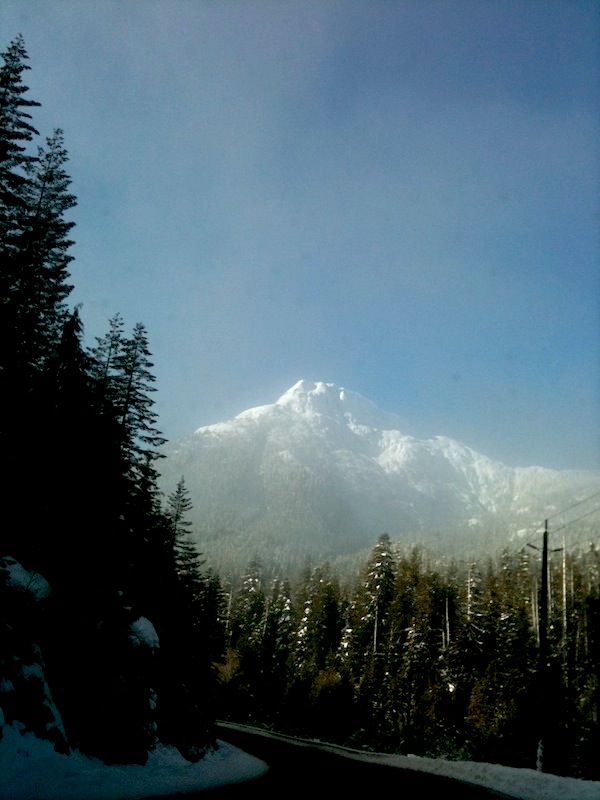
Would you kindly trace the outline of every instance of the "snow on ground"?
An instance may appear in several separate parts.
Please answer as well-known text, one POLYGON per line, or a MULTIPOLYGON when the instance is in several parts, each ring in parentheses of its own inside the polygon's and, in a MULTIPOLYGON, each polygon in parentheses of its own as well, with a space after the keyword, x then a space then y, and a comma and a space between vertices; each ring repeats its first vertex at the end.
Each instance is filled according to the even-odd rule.
POLYGON ((158 635, 152 623, 145 617, 140 617, 131 624, 132 636, 132 641, 134 645, 144 644, 153 649, 159 648, 160 644, 158 635))
POLYGON ((9 586, 15 586, 27 591, 37 600, 42 600, 49 596, 50 592, 50 587, 47 581, 38 573, 26 570, 21 564, 14 559, 9 557, 4 557, 2 561, 9 574, 8 583, 9 586))
POLYGON ((6 726, 0 746, 0 799, 5 800, 138 800, 147 797, 199 790, 256 777, 267 771, 267 764, 225 743, 196 765, 187 761, 172 747, 160 747, 152 753, 146 765, 105 765, 100 761, 77 753, 67 756, 56 753, 51 744, 28 733, 23 735, 13 728, 6 726))
POLYGON ((485 763, 452 761, 411 756, 377 755, 368 758, 383 764, 417 770, 453 778, 497 790, 519 800, 600 800, 600 782, 580 780, 541 773, 534 770, 514 768, 485 763))
MULTIPOLYGON (((257 777, 268 769, 265 763, 224 742, 219 742, 219 748, 197 764, 186 762, 174 748, 160 747, 151 756, 146 766, 128 765, 106 766, 100 761, 77 754, 66 756, 56 753, 51 744, 6 726, 0 745, 0 799, 5 800, 140 800, 145 797, 200 790, 257 777)), ((481 763, 447 761, 427 758, 351 752, 350 757, 452 777, 493 788, 519 800, 600 800, 600 782, 583 781, 526 770, 481 763)))

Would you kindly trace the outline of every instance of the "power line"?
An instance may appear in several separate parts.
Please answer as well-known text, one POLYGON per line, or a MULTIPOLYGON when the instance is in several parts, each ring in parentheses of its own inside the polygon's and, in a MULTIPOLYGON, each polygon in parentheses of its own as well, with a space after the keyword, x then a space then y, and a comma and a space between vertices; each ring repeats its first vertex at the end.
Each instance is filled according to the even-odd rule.
POLYGON ((599 511, 600 511, 600 506, 572 520, 557 528, 553 529, 552 533, 556 533, 585 518, 599 511))
POLYGON ((580 547, 585 544, 591 544, 600 545, 600 531, 593 532, 583 531, 574 531, 573 535, 570 539, 569 544, 571 548, 580 547))
MULTIPOLYGON (((600 490, 577 502, 548 516, 543 522, 539 523, 531 533, 528 541, 519 543, 513 554, 515 554, 523 548, 530 546, 531 540, 538 535, 542 534, 546 522, 564 514, 569 511, 583 504, 588 502, 596 497, 600 496, 600 490)), ((569 522, 558 528, 552 530, 553 534, 584 518, 600 510, 600 506, 591 511, 569 522)))
POLYGON ((566 508, 559 511, 554 514, 547 517, 547 521, 548 520, 555 518, 555 517, 565 513, 570 510, 600 495, 600 490, 593 494, 571 505, 566 508))

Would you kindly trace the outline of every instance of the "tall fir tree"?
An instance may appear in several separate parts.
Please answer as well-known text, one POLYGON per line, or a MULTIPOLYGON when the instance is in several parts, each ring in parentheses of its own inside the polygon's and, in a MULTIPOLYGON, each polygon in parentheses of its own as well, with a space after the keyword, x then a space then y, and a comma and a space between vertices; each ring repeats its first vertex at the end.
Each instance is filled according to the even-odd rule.
MULTIPOLYGON (((16 37, 3 56, 4 64, 0 71, 0 298, 2 306, 0 317, 0 394, 3 403, 0 439, 6 459, 8 479, 6 489, 17 507, 25 500, 22 476, 29 471, 44 438, 51 435, 47 397, 48 373, 60 347, 63 329, 69 315, 65 302, 71 290, 66 267, 71 258, 68 251, 72 243, 67 235, 74 224, 64 219, 65 212, 75 204, 75 198, 68 192, 69 180, 64 168, 67 157, 59 130, 48 139, 46 148, 38 148, 37 157, 28 153, 26 146, 38 133, 30 122, 29 109, 40 104, 27 98, 21 74, 29 67, 22 37, 16 37)), ((38 484, 34 472, 26 491, 44 495, 44 479, 40 470, 38 484)), ((19 524, 8 519, 6 528, 19 524)), ((44 509, 43 501, 37 508, 44 509)))
POLYGON ((154 611, 163 646, 160 659, 160 686, 158 710, 159 733, 163 740, 175 745, 185 757, 193 761, 198 760, 213 738, 214 700, 216 692, 216 670, 213 664, 222 659, 224 646, 223 595, 219 583, 212 574, 203 572, 203 562, 192 540, 188 515, 192 505, 183 475, 174 492, 168 496, 164 514, 166 518, 169 548, 172 552, 173 568, 170 572, 171 580, 160 594, 161 608, 154 611))
POLYGON ((27 182, 27 209, 26 226, 19 243, 19 253, 15 260, 18 267, 18 282, 15 287, 15 296, 22 319, 18 327, 22 333, 27 330, 29 337, 21 336, 14 348, 22 363, 29 361, 32 367, 43 368, 49 359, 53 357, 60 342, 64 325, 69 313, 65 302, 73 287, 68 282, 68 266, 72 259, 69 250, 73 243, 69 236, 75 222, 64 219, 66 212, 76 204, 75 197, 68 191, 71 181, 64 168, 68 159, 61 130, 57 129, 46 141, 46 147, 38 147, 38 159, 26 166, 27 182))
POLYGON ((360 617, 357 626, 360 632, 362 648, 366 658, 370 660, 375 659, 378 654, 385 651, 389 634, 389 612, 394 595, 395 583, 395 560, 389 535, 384 533, 380 535, 363 572, 363 576, 358 589, 357 605, 360 617))
MULTIPOLYGON (((10 44, 6 51, 2 53, 3 64, 0 70, 0 246, 4 265, 2 271, 3 282, 7 277, 6 259, 13 253, 17 246, 15 240, 22 228, 20 212, 24 204, 22 192, 27 179, 24 173, 26 167, 34 161, 34 157, 27 153, 26 146, 38 132, 29 121, 32 117, 27 110, 40 105, 37 101, 29 99, 26 95, 28 88, 23 81, 23 73, 31 68, 26 62, 28 58, 23 38, 20 34, 10 44)), ((2 287, 2 296, 5 296, 5 283, 2 287)))
POLYGON ((154 402, 152 395, 156 390, 147 332, 143 323, 136 323, 131 336, 126 337, 124 322, 121 314, 117 313, 110 319, 108 332, 102 337, 97 337, 95 347, 90 350, 93 361, 93 372, 99 397, 111 409, 119 423, 122 453, 130 476, 135 480, 144 470, 146 465, 152 464, 161 456, 159 450, 165 440, 156 427, 157 415, 153 408, 154 402))
POLYGON ((120 419, 124 452, 134 476, 141 472, 161 456, 159 449, 165 440, 156 428, 157 415, 153 408, 154 402, 152 395, 156 390, 153 384, 156 379, 152 371, 153 366, 146 329, 143 323, 136 323, 132 336, 123 341, 120 355, 117 361, 120 379, 119 394, 115 401, 120 419))
POLYGON ((68 266, 72 259, 69 250, 73 242, 68 236, 75 223, 65 218, 66 212, 76 204, 75 198, 68 190, 70 180, 64 168, 67 158, 62 131, 57 130, 46 140, 46 147, 38 147, 38 156, 24 166, 24 180, 19 190, 20 198, 18 221, 9 237, 11 246, 5 255, 3 275, 3 344, 2 361, 13 381, 30 381, 43 370, 49 358, 53 357, 60 342, 63 327, 68 315, 66 300, 73 288, 68 282, 68 266))
POLYGON ((109 321, 109 329, 103 337, 96 337, 96 346, 91 349, 94 374, 98 392, 105 402, 116 403, 118 395, 118 386, 120 378, 117 365, 120 358, 124 339, 124 321, 121 314, 117 313, 109 321))

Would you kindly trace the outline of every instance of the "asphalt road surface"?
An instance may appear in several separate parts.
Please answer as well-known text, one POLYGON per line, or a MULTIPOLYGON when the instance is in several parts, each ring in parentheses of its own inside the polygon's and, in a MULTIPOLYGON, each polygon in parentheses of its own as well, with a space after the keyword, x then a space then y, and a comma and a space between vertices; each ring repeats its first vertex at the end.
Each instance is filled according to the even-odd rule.
POLYGON ((285 738, 270 737, 251 731, 219 726, 218 731, 219 738, 265 761, 270 767, 266 774, 254 780, 180 796, 190 800, 194 798, 259 798, 265 800, 272 798, 298 797, 304 800, 320 800, 324 798, 359 797, 363 800, 371 800, 370 793, 393 792, 390 796, 407 800, 428 796, 437 800, 452 798, 471 800, 510 797, 505 794, 445 777, 350 758, 340 753, 321 749, 315 744, 297 743, 285 738))

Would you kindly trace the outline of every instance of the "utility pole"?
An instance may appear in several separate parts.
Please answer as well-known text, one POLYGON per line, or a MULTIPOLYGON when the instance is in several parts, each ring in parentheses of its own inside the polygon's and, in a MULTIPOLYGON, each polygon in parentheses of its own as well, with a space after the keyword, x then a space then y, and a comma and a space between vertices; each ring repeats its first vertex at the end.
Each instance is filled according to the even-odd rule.
POLYGON ((539 771, 544 771, 544 742, 547 731, 547 723, 549 719, 548 706, 549 699, 548 694, 548 520, 545 520, 542 551, 542 565, 541 588, 539 619, 539 642, 538 665, 539 697, 540 703, 539 714, 540 734, 538 742, 536 766, 539 771))
POLYGON ((544 673, 547 663, 548 641, 548 522, 546 519, 543 537, 542 558, 541 595, 540 601, 541 605, 540 612, 540 651, 539 655, 541 668, 544 673))
MULTIPOLYGON (((548 686, 549 682, 548 677, 548 522, 546 518, 544 527, 542 553, 541 584, 538 612, 538 637, 537 694, 538 698, 537 719, 539 730, 536 758, 536 769, 544 772, 544 748, 550 717, 548 706, 549 697, 548 686)), ((534 549, 540 550, 533 545, 528 545, 534 549)))

